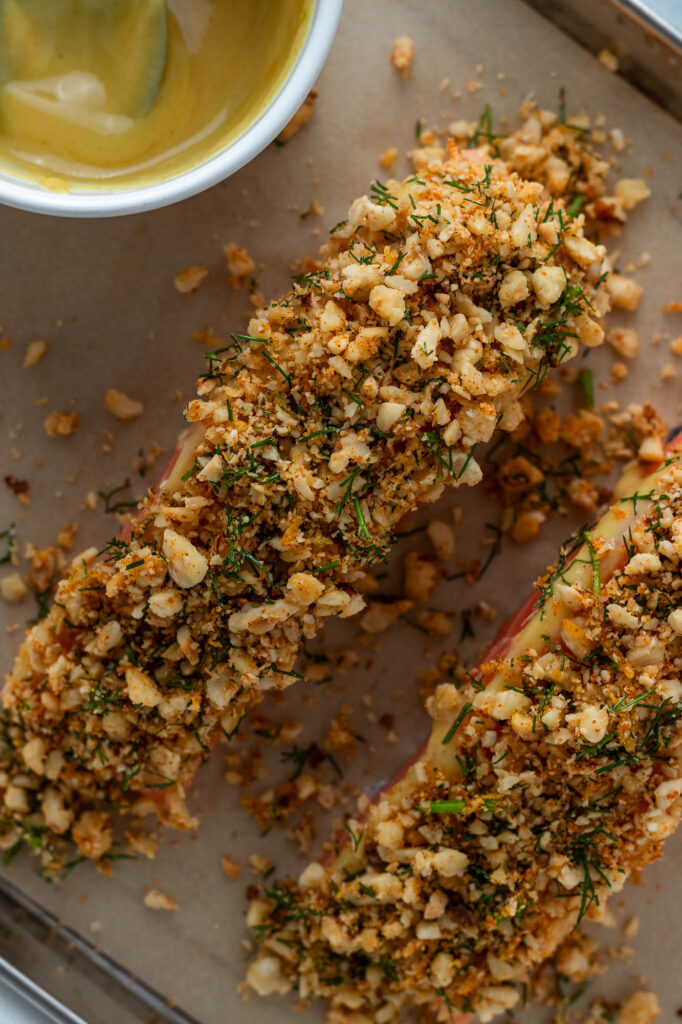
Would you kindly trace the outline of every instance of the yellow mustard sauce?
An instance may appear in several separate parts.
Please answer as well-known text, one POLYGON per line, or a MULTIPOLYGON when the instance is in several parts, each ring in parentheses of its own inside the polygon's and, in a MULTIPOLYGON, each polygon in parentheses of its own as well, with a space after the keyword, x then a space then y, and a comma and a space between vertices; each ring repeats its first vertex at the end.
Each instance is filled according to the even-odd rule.
POLYGON ((51 189, 132 187, 175 175, 193 167, 220 149, 254 121, 277 92, 298 54, 310 21, 313 0, 0 0, 0 168, 34 180, 51 189))

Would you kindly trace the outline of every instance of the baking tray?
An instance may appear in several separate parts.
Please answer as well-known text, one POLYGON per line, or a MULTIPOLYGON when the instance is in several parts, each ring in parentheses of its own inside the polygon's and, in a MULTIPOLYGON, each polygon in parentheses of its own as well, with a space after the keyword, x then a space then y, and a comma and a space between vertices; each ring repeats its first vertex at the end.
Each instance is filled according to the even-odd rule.
MULTIPOLYGON (((381 173, 377 156, 391 145, 404 152, 413 146, 415 124, 443 126, 455 118, 475 119, 488 101, 496 119, 511 118, 529 90, 546 106, 556 106, 559 86, 565 87, 570 109, 586 105, 621 127, 634 144, 621 155, 623 175, 650 174, 654 195, 633 217, 623 241, 623 261, 650 252, 651 263, 637 274, 647 290, 637 320, 643 350, 627 381, 597 395, 626 402, 650 398, 670 420, 679 420, 679 384, 660 382, 660 367, 671 359, 665 335, 682 331, 661 314, 663 304, 680 298, 679 124, 620 75, 609 74, 588 51, 519 0, 478 0, 473 17, 470 0, 346 0, 338 37, 319 83, 318 111, 309 125, 286 147, 271 147, 242 172, 209 192, 171 209, 118 221, 71 223, 0 209, 0 338, 14 343, 0 350, 0 477, 10 473, 30 480, 31 504, 23 508, 7 491, 0 495, 0 524, 15 520, 21 543, 49 544, 66 521, 79 522, 78 547, 103 540, 102 516, 82 506, 88 492, 107 491, 127 478, 142 487, 129 462, 154 441, 172 449, 191 382, 201 369, 201 347, 192 336, 208 324, 218 336, 242 323, 249 295, 228 289, 221 247, 228 240, 243 243, 259 263, 258 286, 266 296, 285 291, 292 258, 310 253, 371 179, 381 173), (109 420, 101 401, 106 387, 119 387, 145 403, 144 417, 122 428, 109 420), (41 427, 45 412, 75 403, 82 427, 71 439, 48 440, 41 427), (417 43, 413 78, 401 80, 387 62, 391 41, 405 33, 417 43), (173 275, 192 262, 205 264, 210 274, 198 293, 180 297, 173 288, 173 275), (30 372, 20 369, 24 346, 37 337, 48 341, 49 355, 30 372), (301 218, 315 198, 325 211, 301 218), (108 430, 116 435, 112 452, 103 452, 108 430), (657 348, 649 343, 656 332, 664 335, 657 348)), ((41 1007, 48 1020, 72 1012, 91 1024, 138 1024, 152 1019, 203 1024, 322 1021, 322 1007, 300 1016, 286 1000, 243 1002, 235 990, 245 969, 244 889, 252 880, 246 861, 251 851, 270 855, 279 872, 300 870, 301 855, 275 830, 266 836, 240 811, 238 794, 225 783, 222 751, 197 778, 190 805, 203 818, 199 835, 164 835, 154 862, 117 862, 111 880, 84 865, 57 886, 45 884, 30 857, 17 858, 6 872, 0 898, 0 955, 40 988, 25 987, 31 999, 41 990, 69 1008, 41 1007), (153 913, 142 906, 144 887, 161 888, 181 904, 176 913, 153 913), (220 874, 220 857, 225 853, 246 866, 240 879, 230 883, 220 874)), ((365 741, 345 777, 371 787, 390 775, 427 725, 413 683, 420 670, 457 642, 457 632, 441 644, 403 626, 379 638, 375 651, 359 644, 352 624, 327 632, 327 647, 355 646, 360 663, 327 688, 293 688, 273 717, 301 717, 308 741, 324 736, 329 718, 350 692, 371 694, 374 714, 393 713, 400 743, 393 744, 361 717, 357 723, 365 741)), ((673 867, 682 837, 671 842, 663 860, 613 905, 617 915, 642 918, 634 961, 615 965, 604 980, 604 992, 629 991, 647 974, 661 997, 666 1024, 682 1004, 673 949, 682 937, 677 912, 681 893, 673 867)), ((518 593, 545 565, 568 526, 560 520, 528 549, 506 550, 474 592, 452 582, 437 590, 438 606, 454 610, 485 597, 498 608, 498 621, 514 607, 518 593)), ((478 545, 478 525, 492 516, 484 495, 475 492, 446 499, 465 506, 459 551, 478 545)), ((482 621, 462 650, 471 659, 497 626, 482 621)), ((35 611, 27 605, 0 609, 1 625, 23 624, 35 611)), ((600 351, 590 357, 598 381, 608 380, 611 355, 600 351)), ((3 634, 3 669, 10 664, 21 633, 3 634)), ((605 30, 592 48, 616 47, 616 35, 605 30)), ((392 561, 388 587, 398 570, 400 553, 392 561)))
POLYGON ((525 0, 530 6, 595 55, 606 49, 617 58, 621 76, 678 119, 682 119, 682 3, 678 0, 525 0))

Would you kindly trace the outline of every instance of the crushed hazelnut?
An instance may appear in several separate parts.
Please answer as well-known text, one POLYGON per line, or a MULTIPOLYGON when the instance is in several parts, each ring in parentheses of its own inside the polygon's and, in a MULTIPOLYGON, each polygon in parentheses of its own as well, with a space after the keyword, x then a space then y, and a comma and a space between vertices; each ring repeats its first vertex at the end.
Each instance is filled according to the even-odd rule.
POLYGON ((24 369, 30 368, 34 366, 43 359, 47 352, 48 347, 45 341, 41 340, 34 340, 28 344, 25 353, 22 364, 24 369))
POLYGON ((187 294, 196 291, 201 285, 208 275, 208 270, 204 266, 198 265, 191 265, 178 272, 174 278, 174 285, 177 292, 181 294, 187 294))
POLYGON ((78 413, 74 411, 68 412, 55 411, 49 414, 44 421, 44 429, 47 436, 52 438, 71 435, 78 429, 80 422, 78 413))
POLYGON ((121 421, 133 420, 140 417, 144 411, 144 406, 142 402, 131 398, 122 391, 110 388, 105 390, 104 401, 104 407, 117 419, 121 421))
POLYGON ((0 578, 0 592, 2 599, 9 603, 19 603, 27 596, 28 589, 24 581, 19 573, 14 573, 0 578))
POLYGON ((146 907, 153 910, 174 911, 179 908, 179 904, 167 894, 160 890, 156 889, 151 889, 144 895, 144 903, 146 907))
POLYGON ((233 880, 239 877, 242 871, 242 869, 240 865, 233 861, 226 855, 221 858, 221 866, 224 873, 228 879, 233 880))
POLYGON ((391 48, 390 59, 393 66, 399 74, 406 75, 412 64, 414 53, 414 42, 412 38, 408 36, 402 36, 395 39, 391 48))

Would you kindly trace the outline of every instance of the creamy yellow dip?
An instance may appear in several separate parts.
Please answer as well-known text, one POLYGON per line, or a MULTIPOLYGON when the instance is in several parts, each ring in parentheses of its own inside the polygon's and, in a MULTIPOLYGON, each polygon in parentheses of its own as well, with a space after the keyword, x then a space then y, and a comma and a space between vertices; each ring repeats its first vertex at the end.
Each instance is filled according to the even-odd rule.
POLYGON ((53 187, 127 187, 171 176, 196 165, 242 132, 260 113, 279 88, 298 53, 310 20, 312 0, 0 0, 0 167, 53 187))

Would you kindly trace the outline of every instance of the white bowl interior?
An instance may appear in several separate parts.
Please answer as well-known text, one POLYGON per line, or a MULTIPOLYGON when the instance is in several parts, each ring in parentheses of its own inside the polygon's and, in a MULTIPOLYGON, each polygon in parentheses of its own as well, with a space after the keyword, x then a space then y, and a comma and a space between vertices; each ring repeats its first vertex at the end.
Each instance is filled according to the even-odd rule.
POLYGON ((68 193, 53 192, 8 172, 0 172, 0 203, 27 211, 69 217, 107 217, 138 213, 162 207, 197 194, 233 174, 261 152, 279 133, 299 108, 319 75, 332 43, 344 0, 315 0, 308 31, 295 61, 279 91, 243 133, 228 143, 225 147, 196 166, 166 180, 127 189, 87 191, 75 190, 68 193))

